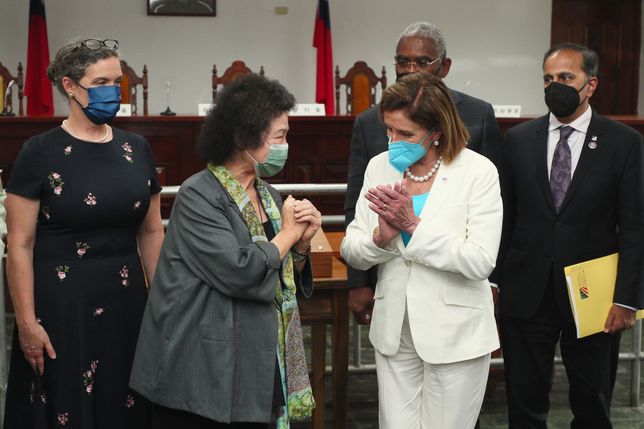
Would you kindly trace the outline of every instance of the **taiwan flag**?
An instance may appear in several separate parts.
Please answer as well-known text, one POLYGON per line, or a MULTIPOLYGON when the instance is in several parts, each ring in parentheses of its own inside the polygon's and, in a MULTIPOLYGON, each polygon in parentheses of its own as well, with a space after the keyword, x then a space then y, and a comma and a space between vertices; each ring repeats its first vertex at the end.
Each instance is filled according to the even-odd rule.
POLYGON ((316 17, 313 44, 317 51, 316 88, 316 102, 325 104, 326 115, 334 115, 334 92, 333 69, 332 47, 330 21, 329 4, 328 0, 319 0, 316 17))
POLYGON ((27 114, 30 116, 52 116, 54 112, 53 105, 53 100, 52 85, 47 76, 46 70, 49 64, 49 53, 44 0, 30 0, 29 28, 28 39, 28 48, 26 72, 25 87, 25 94, 27 97, 27 114))

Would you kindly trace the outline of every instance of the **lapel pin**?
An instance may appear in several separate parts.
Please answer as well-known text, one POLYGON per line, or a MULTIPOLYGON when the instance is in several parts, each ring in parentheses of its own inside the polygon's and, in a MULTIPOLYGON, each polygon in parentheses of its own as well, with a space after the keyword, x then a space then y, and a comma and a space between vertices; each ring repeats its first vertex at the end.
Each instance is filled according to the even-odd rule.
POLYGON ((588 143, 588 147, 591 149, 596 149, 597 147, 598 146, 596 141, 592 140, 592 141, 588 143))

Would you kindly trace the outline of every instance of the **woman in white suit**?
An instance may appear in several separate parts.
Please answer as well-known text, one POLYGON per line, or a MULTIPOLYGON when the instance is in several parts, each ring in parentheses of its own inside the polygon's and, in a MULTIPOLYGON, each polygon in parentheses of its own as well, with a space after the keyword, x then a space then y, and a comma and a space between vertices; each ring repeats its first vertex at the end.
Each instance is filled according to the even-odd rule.
POLYGON ((354 221, 348 226, 341 250, 343 258, 354 268, 365 270, 375 265, 379 266, 370 339, 376 351, 381 428, 465 429, 474 427, 483 399, 488 374, 491 352, 499 347, 488 277, 494 268, 501 234, 502 206, 497 169, 488 159, 466 148, 468 134, 442 80, 425 73, 416 73, 404 77, 384 92, 379 106, 389 136, 389 150, 373 158, 368 165, 354 221))

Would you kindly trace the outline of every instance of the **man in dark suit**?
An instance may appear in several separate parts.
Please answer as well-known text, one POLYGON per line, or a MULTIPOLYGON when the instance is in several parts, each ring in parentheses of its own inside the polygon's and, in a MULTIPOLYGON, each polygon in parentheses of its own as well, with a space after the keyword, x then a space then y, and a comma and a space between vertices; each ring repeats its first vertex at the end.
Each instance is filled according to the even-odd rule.
MULTIPOLYGON (((440 29, 428 22, 418 22, 407 27, 400 36, 397 44, 395 61, 397 79, 412 72, 427 72, 441 78, 446 77, 451 67, 451 59, 446 56, 446 47, 443 35, 440 29)), ((381 119, 375 106, 359 115, 355 121, 353 129, 349 164, 348 183, 345 201, 345 222, 347 226, 354 218, 356 202, 360 195, 365 170, 370 159, 376 155, 387 150, 387 138, 385 126, 381 119)), ((492 106, 486 102, 456 91, 449 90, 459 113, 469 132, 468 148, 481 153, 493 161, 498 169, 501 149, 501 137, 492 106)), ((377 272, 377 266, 365 272, 348 267, 348 282, 351 288, 349 295, 349 306, 360 323, 369 324, 377 272)))
POLYGON ((543 63, 545 99, 551 114, 519 125, 508 131, 503 149, 505 181, 503 187, 505 225, 501 249, 503 260, 500 277, 501 337, 504 357, 510 428, 546 428, 555 347, 558 340, 570 387, 569 397, 573 418, 570 428, 611 428, 609 412, 617 365, 621 330, 630 328, 635 323, 635 309, 642 306, 642 272, 644 237, 642 136, 631 128, 601 116, 591 110, 589 102, 598 85, 598 56, 591 49, 575 44, 562 44, 552 48, 545 54, 543 63), (619 251, 618 271, 613 304, 606 319, 604 332, 578 339, 569 301, 564 273, 565 266, 608 255, 619 251))

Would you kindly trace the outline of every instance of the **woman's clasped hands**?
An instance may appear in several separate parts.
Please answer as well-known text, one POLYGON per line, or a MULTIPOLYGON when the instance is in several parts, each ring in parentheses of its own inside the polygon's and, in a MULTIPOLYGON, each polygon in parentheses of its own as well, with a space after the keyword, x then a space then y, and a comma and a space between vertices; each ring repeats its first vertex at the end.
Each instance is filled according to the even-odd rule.
POLYGON ((371 210, 378 214, 378 228, 374 234, 373 239, 374 243, 379 247, 384 247, 402 231, 412 234, 421 219, 415 215, 411 196, 401 183, 397 182, 392 185, 379 185, 374 188, 370 188, 364 196, 370 202, 369 207, 371 210))
POLYGON ((296 233, 299 238, 295 244, 296 250, 301 253, 305 253, 310 245, 311 240, 321 226, 321 214, 311 202, 306 199, 298 200, 289 195, 284 201, 282 209, 282 217, 283 229, 292 228, 296 233))

